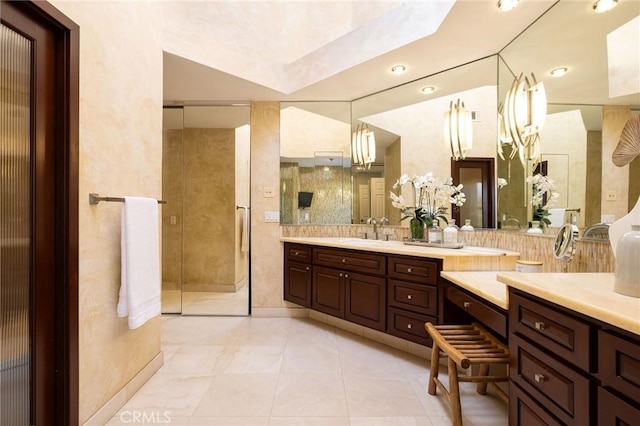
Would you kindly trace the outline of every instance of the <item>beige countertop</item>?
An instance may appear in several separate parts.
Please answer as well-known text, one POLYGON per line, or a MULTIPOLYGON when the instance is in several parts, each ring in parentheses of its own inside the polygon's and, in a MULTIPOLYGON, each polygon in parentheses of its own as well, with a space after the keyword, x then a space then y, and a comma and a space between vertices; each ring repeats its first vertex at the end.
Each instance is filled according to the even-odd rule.
POLYGON ((614 273, 534 273, 500 272, 496 276, 497 280, 509 286, 523 291, 540 298, 636 334, 640 335, 640 298, 622 295, 614 292, 614 273))
POLYGON ((453 249, 408 245, 400 241, 367 240, 354 237, 281 237, 281 242, 286 242, 358 250, 391 254, 396 254, 430 258, 443 260, 443 270, 515 270, 515 262, 519 257, 519 253, 507 250, 481 247, 466 247, 459 249, 453 249))
POLYGON ((497 281, 497 271, 480 271, 458 272, 449 272, 443 271, 441 274, 442 277, 478 296, 506 310, 509 308, 508 297, 508 287, 504 283, 497 281))

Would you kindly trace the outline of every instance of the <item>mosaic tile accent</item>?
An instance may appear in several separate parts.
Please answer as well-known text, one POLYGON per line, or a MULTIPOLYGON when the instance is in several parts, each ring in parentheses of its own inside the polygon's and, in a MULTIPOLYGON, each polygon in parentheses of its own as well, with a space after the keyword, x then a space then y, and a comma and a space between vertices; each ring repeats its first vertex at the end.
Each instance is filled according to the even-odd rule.
MULTIPOLYGON (((485 247, 498 248, 520 252, 520 259, 543 262, 543 272, 562 272, 564 263, 554 258, 553 251, 554 235, 550 233, 545 235, 531 235, 524 232, 514 232, 479 229, 473 232, 459 233, 459 239, 463 239, 467 245, 485 247)), ((594 241, 578 240, 575 245, 575 254, 568 266, 568 272, 615 272, 615 260, 609 243, 594 241)), ((290 226, 281 226, 281 236, 286 237, 363 237, 365 232, 371 233, 373 227, 362 225, 292 225, 290 226)), ((409 236, 409 228, 397 226, 378 227, 379 238, 384 239, 386 234, 390 235, 389 239, 400 240, 409 236)))

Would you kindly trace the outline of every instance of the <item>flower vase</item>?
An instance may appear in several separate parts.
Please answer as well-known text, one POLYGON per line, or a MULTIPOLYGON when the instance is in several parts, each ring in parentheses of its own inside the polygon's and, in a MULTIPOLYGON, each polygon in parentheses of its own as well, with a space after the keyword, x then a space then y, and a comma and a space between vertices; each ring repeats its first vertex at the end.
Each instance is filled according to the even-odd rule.
POLYGON ((423 222, 418 219, 414 218, 410 220, 410 225, 411 239, 416 240, 422 240, 424 237, 424 226, 423 222))
POLYGON ((542 234, 544 233, 542 229, 540 227, 540 222, 538 221, 533 221, 531 222, 531 226, 527 231, 527 233, 532 234, 542 234))

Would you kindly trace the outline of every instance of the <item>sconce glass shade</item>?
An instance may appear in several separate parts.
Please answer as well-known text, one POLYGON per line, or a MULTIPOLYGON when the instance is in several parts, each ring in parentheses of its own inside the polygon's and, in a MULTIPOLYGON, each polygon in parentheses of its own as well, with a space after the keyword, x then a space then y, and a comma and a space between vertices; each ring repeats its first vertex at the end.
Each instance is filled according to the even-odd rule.
POLYGON ((498 3, 498 8, 503 12, 511 10, 518 6, 518 0, 499 0, 498 3))
POLYGON ((506 96, 503 115, 504 114, 505 134, 510 136, 517 146, 521 162, 525 164, 528 160, 533 161, 534 167, 540 160, 539 133, 542 129, 546 118, 547 104, 546 92, 543 83, 536 81, 535 76, 531 73, 531 80, 521 74, 514 81, 506 96))
POLYGON ((505 146, 511 147, 511 151, 509 155, 509 160, 513 159, 518 152, 518 148, 515 143, 511 135, 506 126, 504 115, 504 104, 500 103, 498 111, 498 137, 497 150, 499 157, 503 160, 505 160, 504 154, 504 150, 505 146))
POLYGON ((376 158, 376 154, 375 137, 373 131, 369 130, 368 126, 364 123, 359 123, 355 131, 352 136, 352 160, 353 164, 369 169, 372 163, 374 163, 376 158))
POLYGON ((465 159, 466 152, 472 148, 473 131, 472 126, 472 116, 471 111, 466 110, 463 102, 459 99, 455 102, 451 100, 449 111, 445 112, 444 129, 444 138, 451 150, 452 157, 456 160, 465 159))
POLYGON ((601 13, 606 12, 614 8, 617 4, 618 0, 598 0, 593 4, 593 8, 596 13, 601 13))

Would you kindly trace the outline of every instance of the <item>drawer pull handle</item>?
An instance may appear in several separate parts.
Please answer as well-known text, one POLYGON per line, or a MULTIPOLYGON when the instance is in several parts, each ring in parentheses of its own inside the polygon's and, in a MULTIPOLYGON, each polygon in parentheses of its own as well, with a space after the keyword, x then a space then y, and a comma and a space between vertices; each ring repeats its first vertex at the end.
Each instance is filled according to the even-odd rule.
POLYGON ((344 257, 342 260, 342 263, 346 263, 346 259, 344 257))
POLYGON ((347 274, 344 275, 346 279, 347 278, 350 276, 347 274))
POLYGON ((407 326, 408 329, 412 329, 412 325, 410 322, 407 326))
POLYGON ((546 325, 544 322, 536 321, 534 324, 535 329, 539 330, 543 330, 546 329, 547 326, 546 325))
POLYGON ((300 255, 298 254, 300 253, 296 251, 294 254, 296 256, 300 255))
POLYGON ((343 273, 340 273, 339 276, 342 277, 343 277, 343 273))
POLYGON ((408 273, 412 273, 412 268, 408 268, 407 271, 408 273))
POLYGON ((535 374, 534 375, 534 380, 538 383, 542 383, 546 381, 546 377, 542 374, 537 373, 535 374))
POLYGON ((471 305, 471 303, 466 301, 464 302, 463 303, 463 307, 465 308, 469 308, 471 305))
POLYGON ((410 293, 408 296, 407 294, 407 299, 410 300, 412 300, 412 296, 410 293))
POLYGON ((309 271, 310 269, 309 265, 308 267, 307 265, 306 270, 309 271))

